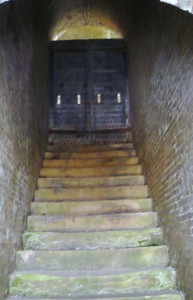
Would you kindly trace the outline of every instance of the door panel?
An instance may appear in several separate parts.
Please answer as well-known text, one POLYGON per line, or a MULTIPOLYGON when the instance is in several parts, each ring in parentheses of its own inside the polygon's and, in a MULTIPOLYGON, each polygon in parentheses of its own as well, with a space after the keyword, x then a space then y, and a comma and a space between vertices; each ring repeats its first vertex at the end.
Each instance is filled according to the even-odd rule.
POLYGON ((125 70, 123 52, 118 49, 114 50, 108 49, 108 51, 101 49, 93 51, 94 79, 95 113, 95 130, 103 130, 119 128, 124 128, 127 126, 126 111, 125 106, 126 84, 123 84, 125 77, 125 70))
POLYGON ((53 118, 53 128, 63 130, 85 130, 86 126, 86 108, 85 104, 86 98, 86 68, 85 63, 86 59, 86 55, 85 51, 75 51, 65 51, 65 56, 63 51, 56 51, 54 54, 54 67, 53 74, 54 88, 53 99, 54 99, 52 108, 53 118))

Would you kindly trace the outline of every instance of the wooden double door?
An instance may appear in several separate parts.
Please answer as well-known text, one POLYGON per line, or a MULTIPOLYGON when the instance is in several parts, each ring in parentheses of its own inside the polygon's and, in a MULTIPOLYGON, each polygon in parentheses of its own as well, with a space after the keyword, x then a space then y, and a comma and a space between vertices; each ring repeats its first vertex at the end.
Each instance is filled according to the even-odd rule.
POLYGON ((86 134, 97 140, 102 133, 110 134, 113 141, 113 134, 126 130, 129 126, 129 110, 128 87, 126 56, 126 48, 123 40, 85 40, 81 41, 63 41, 51 43, 51 71, 52 77, 51 81, 52 93, 52 97, 50 107, 50 129, 65 132, 86 134))

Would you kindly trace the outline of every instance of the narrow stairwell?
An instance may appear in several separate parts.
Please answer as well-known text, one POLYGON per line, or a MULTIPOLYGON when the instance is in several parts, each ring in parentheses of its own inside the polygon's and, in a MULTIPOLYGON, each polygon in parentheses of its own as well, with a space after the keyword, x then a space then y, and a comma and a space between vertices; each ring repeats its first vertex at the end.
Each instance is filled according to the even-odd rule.
POLYGON ((78 146, 70 147, 62 145, 49 146, 45 158, 38 183, 38 188, 35 194, 35 200, 31 206, 31 214, 28 218, 28 225, 27 230, 23 235, 23 251, 17 252, 17 267, 10 280, 10 299, 94 299, 141 300, 145 299, 154 300, 180 300, 184 299, 183 295, 177 291, 176 286, 175 270, 169 267, 168 249, 163 243, 162 230, 158 227, 157 214, 152 209, 152 200, 149 196, 140 165, 132 144, 127 144, 78 146))

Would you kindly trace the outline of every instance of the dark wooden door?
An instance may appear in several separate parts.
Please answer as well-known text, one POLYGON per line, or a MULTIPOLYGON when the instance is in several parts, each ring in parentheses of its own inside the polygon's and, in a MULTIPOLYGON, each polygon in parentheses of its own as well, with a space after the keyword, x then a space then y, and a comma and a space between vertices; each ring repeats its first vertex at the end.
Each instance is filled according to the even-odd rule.
POLYGON ((128 91, 127 86, 128 82, 126 69, 125 44, 123 40, 91 40, 87 41, 76 41, 52 42, 51 48, 52 50, 51 69, 52 75, 52 95, 50 121, 50 129, 73 133, 80 133, 85 136, 93 142, 98 141, 105 140, 105 136, 109 135, 113 136, 118 131, 123 133, 129 126, 128 91))

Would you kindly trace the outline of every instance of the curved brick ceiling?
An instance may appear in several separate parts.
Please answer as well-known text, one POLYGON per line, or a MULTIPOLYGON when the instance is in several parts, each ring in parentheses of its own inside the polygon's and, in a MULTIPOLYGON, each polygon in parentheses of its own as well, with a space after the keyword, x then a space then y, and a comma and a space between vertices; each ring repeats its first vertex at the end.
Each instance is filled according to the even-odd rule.
MULTIPOLYGON (((102 27, 107 28, 113 31, 118 35, 123 37, 128 33, 130 21, 128 16, 128 12, 132 6, 136 4, 136 0, 118 0, 70 0, 48 0, 52 26, 50 30, 50 36, 52 40, 60 39, 63 34, 70 28, 77 28, 77 30, 79 26, 98 26, 102 27)), ((159 1, 164 2, 180 7, 185 10, 192 12, 193 0, 156 0, 159 1)))
POLYGON ((49 5, 49 9, 51 13, 51 24, 53 24, 50 32, 51 38, 55 40, 60 38, 69 28, 77 28, 81 26, 98 26, 108 28, 116 33, 120 36, 124 36, 121 29, 120 22, 121 21, 116 18, 121 14, 118 12, 122 12, 122 8, 121 4, 123 4, 124 0, 119 0, 118 4, 116 0, 90 0, 70 0, 72 1, 64 0, 52 0, 49 5))
MULTIPOLYGON (((184 10, 186 10, 192 13, 193 13, 193 0, 159 0, 162 2, 168 3, 172 5, 176 6, 184 10)), ((0 4, 2 4, 2 3, 10 1, 11 0, 0 0, 0 4)), ((53 0, 52 2, 56 2, 57 1, 53 0)))

